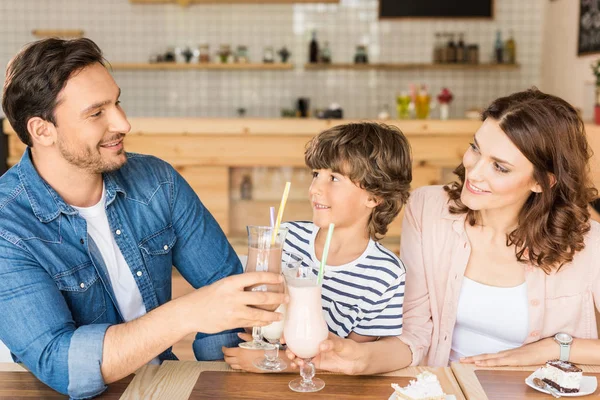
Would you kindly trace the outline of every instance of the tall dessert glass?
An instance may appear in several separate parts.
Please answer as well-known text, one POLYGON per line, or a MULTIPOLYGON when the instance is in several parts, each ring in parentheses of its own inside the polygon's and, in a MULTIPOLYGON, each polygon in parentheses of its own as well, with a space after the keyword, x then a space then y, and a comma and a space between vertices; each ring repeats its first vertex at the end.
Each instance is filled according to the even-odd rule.
MULTIPOLYGON (((260 271, 277 273, 281 273, 282 261, 282 247, 287 233, 287 229, 279 229, 273 239, 274 228, 269 226, 247 226, 248 238, 248 257, 245 272, 251 272, 260 271)), ((240 343, 239 347, 255 350, 264 350, 273 349, 274 345, 264 342, 261 327, 253 327, 252 332, 253 340, 249 342, 240 343)), ((257 285, 245 289, 251 291, 284 292, 284 284, 277 284, 275 285, 257 285)), ((274 311, 278 305, 275 305, 270 311, 274 311)))
POLYGON ((301 378, 293 380, 288 384, 291 390, 298 392, 315 392, 323 389, 325 385, 324 381, 318 378, 313 378, 315 374, 315 368, 311 361, 318 353, 320 343, 328 337, 328 328, 323 315, 321 300, 321 286, 318 282, 318 270, 310 265, 303 264, 298 270, 283 270, 290 298, 287 308, 287 316, 284 326, 284 334, 287 346, 296 356, 304 360, 300 372, 301 378))

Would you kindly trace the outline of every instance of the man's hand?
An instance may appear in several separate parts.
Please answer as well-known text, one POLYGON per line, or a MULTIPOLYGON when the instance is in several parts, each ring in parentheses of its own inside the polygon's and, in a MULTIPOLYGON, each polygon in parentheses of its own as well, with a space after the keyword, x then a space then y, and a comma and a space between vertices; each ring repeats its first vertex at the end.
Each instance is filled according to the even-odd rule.
POLYGON ((188 294, 181 298, 187 305, 181 319, 189 326, 189 332, 217 333, 225 330, 248 326, 265 326, 275 321, 279 321, 283 318, 282 314, 263 310, 256 307, 276 306, 289 301, 289 297, 283 293, 258 292, 244 291, 247 287, 263 284, 279 284, 283 282, 283 277, 278 274, 266 272, 249 272, 225 278, 188 294))

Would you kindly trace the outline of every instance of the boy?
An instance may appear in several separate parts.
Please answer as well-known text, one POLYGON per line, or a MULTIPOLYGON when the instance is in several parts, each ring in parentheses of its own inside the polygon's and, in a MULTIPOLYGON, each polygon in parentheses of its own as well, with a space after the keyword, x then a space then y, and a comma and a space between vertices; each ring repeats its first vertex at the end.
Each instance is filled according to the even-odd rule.
MULTIPOLYGON (((286 222, 281 225, 288 229, 284 250, 299 254, 319 266, 329 224, 333 221, 335 228, 329 250, 322 288, 322 305, 329 330, 339 336, 359 342, 370 342, 382 337, 401 335, 402 329, 402 309, 406 269, 397 256, 378 243, 409 197, 410 183, 412 179, 410 145, 398 128, 376 123, 352 123, 334 127, 319 134, 308 143, 305 155, 306 165, 313 170, 313 180, 309 189, 309 196, 313 209, 313 222, 286 222)), ((233 349, 225 349, 225 360, 233 367, 254 371, 252 361, 258 354, 233 349)))

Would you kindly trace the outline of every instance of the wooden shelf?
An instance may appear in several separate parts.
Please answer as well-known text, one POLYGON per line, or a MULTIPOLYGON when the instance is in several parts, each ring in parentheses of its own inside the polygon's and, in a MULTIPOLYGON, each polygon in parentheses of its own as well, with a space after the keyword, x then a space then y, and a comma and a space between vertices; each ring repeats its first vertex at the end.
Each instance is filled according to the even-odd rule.
POLYGON ((341 0, 128 0, 134 4, 178 4, 182 6, 187 6, 193 4, 258 4, 283 4, 306 3, 339 3, 341 0))
POLYGON ((35 29, 37 30, 32 30, 32 34, 37 37, 40 38, 54 37, 69 38, 67 37, 75 38, 84 37, 84 30, 71 30, 49 29, 43 30, 39 29, 35 29))
POLYGON ((337 70, 341 69, 350 70, 382 70, 386 71, 403 70, 515 70, 520 68, 520 64, 443 64, 421 63, 387 63, 365 64, 344 64, 340 63, 336 64, 318 64, 308 63, 304 65, 306 70, 337 70))
POLYGON ((111 63, 112 69, 115 70, 293 70, 294 65, 289 63, 234 63, 230 64, 212 63, 186 63, 164 62, 162 63, 111 63))

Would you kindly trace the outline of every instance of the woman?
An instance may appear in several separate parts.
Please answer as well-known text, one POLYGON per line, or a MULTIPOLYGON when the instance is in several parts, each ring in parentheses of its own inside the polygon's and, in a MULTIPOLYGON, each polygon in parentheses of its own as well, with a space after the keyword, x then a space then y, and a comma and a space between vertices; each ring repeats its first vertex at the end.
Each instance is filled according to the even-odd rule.
MULTIPOLYGON (((585 364, 600 364, 600 342, 597 338, 594 304, 600 305, 600 225, 591 220, 587 205, 598 194, 591 184, 588 162, 590 155, 583 125, 574 108, 561 99, 533 89, 497 99, 482 114, 483 123, 464 155, 462 163, 455 171, 460 181, 444 186, 423 187, 413 192, 405 213, 402 232, 401 257, 407 267, 403 332, 398 343, 390 343, 396 355, 394 369, 412 365, 446 366, 451 360, 486 366, 541 364, 550 359, 558 358, 585 364)), ((369 349, 333 337, 323 343, 318 368, 347 372, 360 369, 383 354, 380 349, 369 349)))

